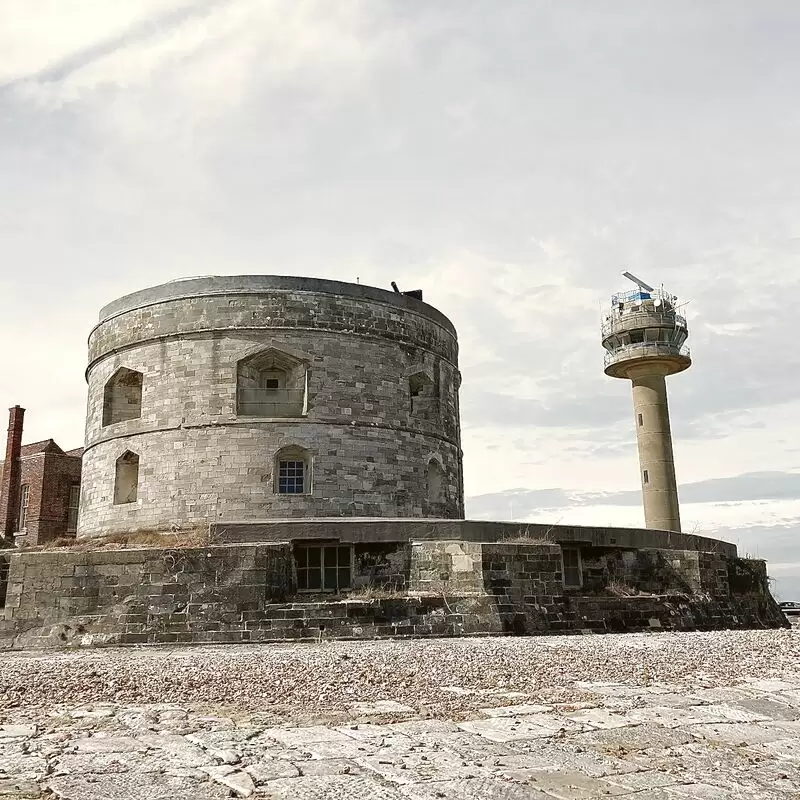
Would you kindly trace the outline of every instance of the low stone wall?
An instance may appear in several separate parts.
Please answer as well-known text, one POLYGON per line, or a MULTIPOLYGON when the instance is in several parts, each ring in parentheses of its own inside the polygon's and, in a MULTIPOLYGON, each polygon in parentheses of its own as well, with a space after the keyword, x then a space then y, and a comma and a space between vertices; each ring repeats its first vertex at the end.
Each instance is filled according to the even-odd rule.
POLYGON ((289 544, 175 549, 118 550, 87 552, 24 552, 11 555, 5 606, 0 612, 0 641, 7 647, 29 647, 125 643, 241 641, 250 621, 262 617, 265 604, 282 600, 292 585, 293 563, 289 544), (222 635, 235 630, 237 635, 222 635))
MULTIPOLYGON (((668 591, 615 597, 612 586, 564 590, 558 545, 498 542, 418 541, 379 553, 363 550, 360 578, 376 577, 349 597, 298 596, 292 545, 287 543, 231 545, 181 549, 21 552, 0 554, 9 564, 5 605, 0 610, 0 649, 130 644, 241 642, 354 638, 623 631, 648 629, 685 630, 746 627, 785 627, 789 625, 769 593, 764 562, 685 551, 649 551, 636 569, 628 563, 629 576, 682 575, 686 591, 667 587, 668 591), (379 587, 382 583, 406 588, 388 593, 379 587)), ((613 553, 607 555, 606 566, 626 561, 613 553)))

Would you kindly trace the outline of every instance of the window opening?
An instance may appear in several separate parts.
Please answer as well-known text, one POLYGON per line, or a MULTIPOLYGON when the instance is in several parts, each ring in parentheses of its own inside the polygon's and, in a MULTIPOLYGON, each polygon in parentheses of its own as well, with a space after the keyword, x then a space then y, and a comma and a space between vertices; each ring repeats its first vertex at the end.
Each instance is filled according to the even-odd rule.
POLYGON ((305 490, 305 462, 297 460, 279 461, 279 467, 278 494, 302 494, 305 490))
POLYGON ((20 493, 20 497, 18 521, 18 531, 22 532, 27 529, 27 525, 29 502, 29 485, 25 484, 21 486, 20 493))
POLYGON ((644 471, 643 469, 643 483, 648 485, 649 481, 649 472, 646 468, 644 471))
POLYGON ((272 417, 301 417, 307 412, 307 364, 293 357, 270 347, 238 362, 237 367, 237 414, 241 416, 272 417))
POLYGON ((127 451, 117 459, 116 466, 114 498, 114 504, 123 504, 136 502, 138 495, 139 456, 132 452, 127 451))
POLYGON ((438 407, 438 399, 434 384, 431 378, 424 372, 419 372, 410 376, 408 381, 411 410, 411 414, 420 414, 424 415, 435 412, 438 407))
POLYGON ((580 553, 580 549, 575 547, 562 547, 563 582, 564 588, 578 588, 582 586, 582 570, 580 553))
POLYGON ((304 592, 337 592, 351 588, 352 560, 352 547, 348 545, 296 545, 295 552, 298 586, 298 590, 304 592))
POLYGON ((102 424, 104 426, 141 417, 143 377, 143 373, 125 368, 119 368, 105 385, 102 424))
POLYGON ((274 456, 273 469, 274 480, 273 489, 276 494, 287 495, 310 494, 312 490, 312 464, 310 452, 299 445, 287 445, 279 450, 274 456))
POLYGON ((79 508, 80 488, 80 484, 74 484, 70 486, 67 515, 67 532, 75 532, 77 528, 77 524, 79 508))
POLYGON ((643 414, 641 413, 640 412, 637 416, 638 420, 638 425, 641 427, 643 427, 643 414))

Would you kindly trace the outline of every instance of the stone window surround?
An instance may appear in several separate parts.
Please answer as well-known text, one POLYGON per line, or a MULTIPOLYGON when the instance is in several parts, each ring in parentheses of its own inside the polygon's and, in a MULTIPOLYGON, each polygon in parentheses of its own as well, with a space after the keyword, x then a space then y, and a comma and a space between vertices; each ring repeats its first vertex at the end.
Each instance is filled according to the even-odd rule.
POLYGON ((294 418, 308 416, 308 386, 310 357, 306 354, 271 345, 264 347, 256 347, 235 360, 236 416, 254 418, 294 418))

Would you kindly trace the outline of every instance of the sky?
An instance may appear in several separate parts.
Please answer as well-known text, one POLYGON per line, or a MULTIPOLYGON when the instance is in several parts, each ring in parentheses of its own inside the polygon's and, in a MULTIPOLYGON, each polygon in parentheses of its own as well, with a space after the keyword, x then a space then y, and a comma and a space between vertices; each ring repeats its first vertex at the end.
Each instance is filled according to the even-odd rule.
POLYGON ((3 343, 0 397, 26 407, 26 441, 53 437, 66 449, 83 442, 86 339, 101 306, 122 294, 179 277, 218 274, 305 275, 425 291, 425 298, 451 318, 459 330, 467 516, 584 524, 643 525, 629 382, 604 377, 599 325, 611 293, 625 287, 625 268, 679 295, 689 322, 693 367, 667 380, 684 530, 735 541, 743 553, 767 559, 778 598, 800 600, 800 358, 795 332, 800 292, 800 47, 800 7, 795 0, 502 0, 335 0, 125 0, 2 0, 0 15, 0 339, 3 343))

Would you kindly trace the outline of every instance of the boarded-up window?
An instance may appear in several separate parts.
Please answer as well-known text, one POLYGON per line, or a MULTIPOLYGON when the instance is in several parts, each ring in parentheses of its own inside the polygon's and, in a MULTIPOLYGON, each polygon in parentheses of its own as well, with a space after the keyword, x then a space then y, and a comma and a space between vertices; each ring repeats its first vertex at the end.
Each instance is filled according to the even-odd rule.
POLYGON ((578 588, 582 586, 582 573, 580 551, 578 547, 563 547, 562 552, 563 576, 563 584, 565 588, 578 588))
POLYGON ((438 503, 442 502, 443 488, 443 471, 441 466, 436 459, 430 459, 427 468, 427 494, 429 502, 434 503, 438 503))

